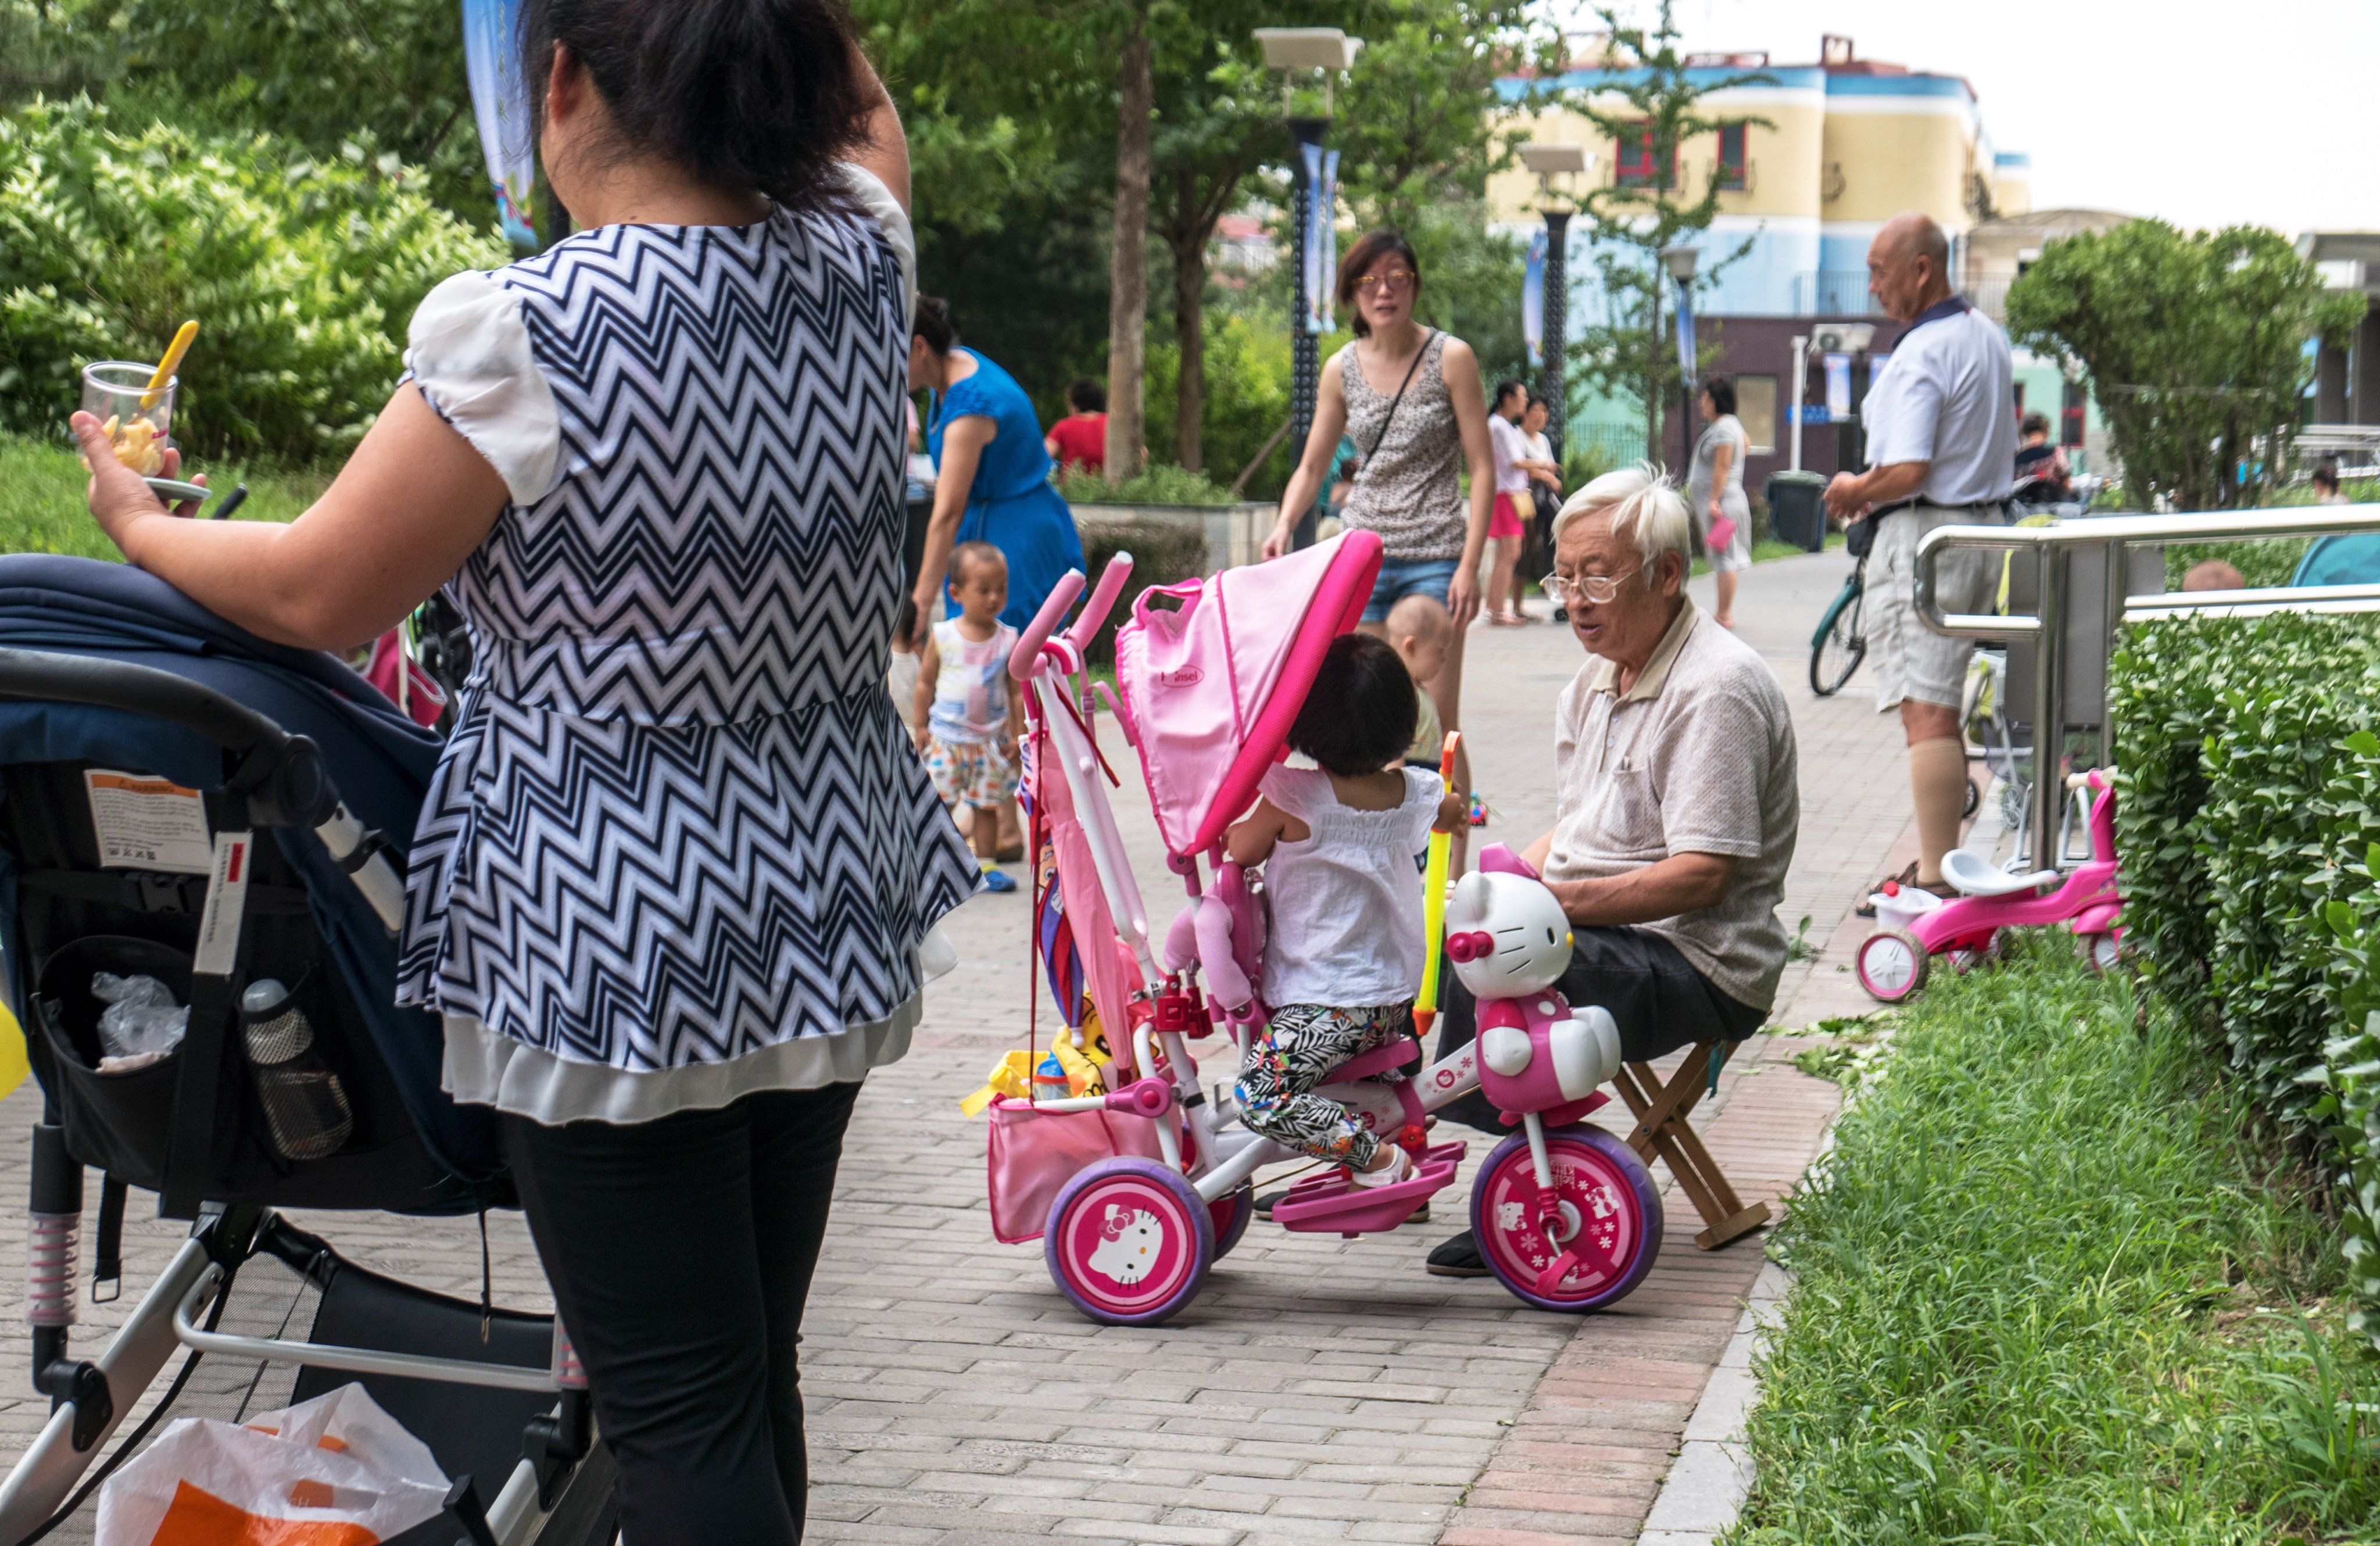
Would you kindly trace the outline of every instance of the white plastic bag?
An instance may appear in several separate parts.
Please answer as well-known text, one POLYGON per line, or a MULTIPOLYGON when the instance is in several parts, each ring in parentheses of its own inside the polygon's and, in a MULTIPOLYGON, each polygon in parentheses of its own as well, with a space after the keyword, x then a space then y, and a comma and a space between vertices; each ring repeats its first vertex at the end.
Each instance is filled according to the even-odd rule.
POLYGON ((101 971, 93 976, 92 995, 108 1005, 96 1023, 103 1053, 97 1071, 103 1074, 128 1073, 162 1060, 187 1032, 188 1008, 175 1004, 171 991, 159 980, 143 974, 127 978, 101 971))
POLYGON ((352 1383, 291 1408, 256 1418, 245 1428, 213 1419, 176 1418, 149 1448, 104 1483, 100 1491, 94 1546, 372 1546, 439 1516, 449 1484, 427 1446, 382 1411, 359 1384, 352 1383))

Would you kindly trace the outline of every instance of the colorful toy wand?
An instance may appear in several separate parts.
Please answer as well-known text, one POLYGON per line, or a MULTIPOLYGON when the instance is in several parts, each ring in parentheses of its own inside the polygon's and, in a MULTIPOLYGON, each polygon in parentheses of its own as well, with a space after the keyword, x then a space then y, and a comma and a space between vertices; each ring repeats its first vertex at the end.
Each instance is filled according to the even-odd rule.
MULTIPOLYGON (((1425 879, 1425 967, 1421 984, 1412 1015, 1416 1033, 1426 1037, 1432 1026, 1438 1007, 1445 899, 1450 864, 1451 834, 1434 825, 1429 837, 1425 879)), ((1454 771, 1461 732, 1449 732, 1444 737, 1440 765, 1442 780, 1451 785, 1454 771)))

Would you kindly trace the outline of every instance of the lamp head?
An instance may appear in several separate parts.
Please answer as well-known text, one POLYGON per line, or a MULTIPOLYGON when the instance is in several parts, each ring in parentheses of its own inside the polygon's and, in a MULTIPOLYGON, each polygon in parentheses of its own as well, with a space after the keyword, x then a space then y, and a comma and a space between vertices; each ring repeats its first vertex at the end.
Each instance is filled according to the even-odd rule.
POLYGON ((1671 277, 1681 284, 1690 282, 1694 275, 1698 259, 1698 248, 1680 245, 1662 249, 1659 253, 1660 261, 1671 277))
POLYGON ((1313 69, 1343 71, 1351 68, 1364 40, 1348 36, 1338 28, 1258 28, 1253 32, 1262 50, 1266 68, 1288 71, 1313 69))

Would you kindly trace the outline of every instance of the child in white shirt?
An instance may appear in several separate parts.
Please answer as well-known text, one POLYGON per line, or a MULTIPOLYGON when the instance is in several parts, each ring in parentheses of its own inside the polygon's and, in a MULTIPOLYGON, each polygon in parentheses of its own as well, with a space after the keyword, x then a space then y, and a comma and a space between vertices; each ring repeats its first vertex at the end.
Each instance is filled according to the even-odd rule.
POLYGON ((1288 737, 1290 745, 1320 765, 1309 770, 1276 766, 1264 777, 1257 808, 1226 834, 1230 858, 1244 865, 1262 864, 1273 922, 1262 965, 1262 991, 1271 1019, 1252 1037, 1241 1067, 1237 1096, 1246 1126, 1299 1151, 1348 1164, 1359 1185, 1386 1185, 1411 1173, 1405 1151, 1351 1121, 1343 1106, 1312 1092, 1334 1066, 1407 1034, 1423 964, 1422 894, 1415 862, 1434 825, 1451 831, 1464 813, 1434 772, 1402 765, 1418 720, 1418 694, 1396 650, 1373 636, 1352 633, 1334 641, 1288 737))
POLYGON ((1015 797, 1019 782, 1018 740, 1023 728, 1022 699, 1011 689, 1006 669, 1019 632, 998 619, 1007 598, 1008 572, 1004 556, 990 543, 968 541, 953 549, 948 576, 960 613, 935 625, 920 658, 915 700, 917 721, 913 733, 936 791, 967 832, 979 861, 987 891, 1014 893, 1018 883, 999 869, 996 857, 999 809, 1015 797))

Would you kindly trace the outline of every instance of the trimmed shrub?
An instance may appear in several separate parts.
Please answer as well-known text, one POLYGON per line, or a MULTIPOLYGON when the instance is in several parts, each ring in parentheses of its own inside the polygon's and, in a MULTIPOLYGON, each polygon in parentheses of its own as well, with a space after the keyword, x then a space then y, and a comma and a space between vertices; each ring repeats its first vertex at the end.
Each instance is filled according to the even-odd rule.
POLYGON ((202 456, 241 451, 302 461, 341 452, 361 437, 399 378, 403 334, 422 295, 452 273, 506 262, 502 245, 468 229, 427 199, 420 176, 390 156, 370 160, 358 147, 334 163, 291 152, 266 136, 206 135, 159 123, 135 132, 113 127, 104 109, 80 102, 33 104, 0 119, 0 428, 55 440, 79 400, 80 367, 100 359, 156 359, 183 319, 202 324, 175 409, 175 438, 202 456))
POLYGON ((1093 663, 1113 664, 1115 630, 1129 619, 1135 599, 1150 588, 1171 585, 1206 573, 1208 551, 1203 530, 1196 527, 1156 520, 1135 519, 1086 524, 1079 527, 1087 574, 1094 585, 1113 554, 1128 551, 1134 557, 1134 571, 1109 623, 1093 640, 1087 654, 1093 663))

